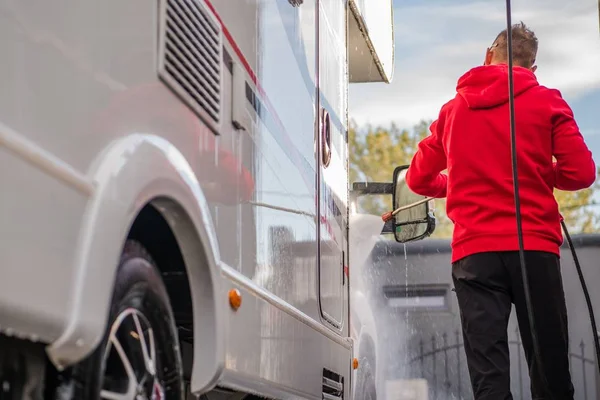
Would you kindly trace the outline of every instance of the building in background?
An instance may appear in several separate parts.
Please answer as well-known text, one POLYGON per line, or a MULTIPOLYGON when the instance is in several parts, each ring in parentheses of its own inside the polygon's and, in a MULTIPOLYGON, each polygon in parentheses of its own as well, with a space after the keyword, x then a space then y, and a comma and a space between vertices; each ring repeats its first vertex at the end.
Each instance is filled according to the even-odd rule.
MULTIPOLYGON (((445 239, 427 239, 404 246, 389 240, 380 240, 371 255, 371 262, 364 273, 373 310, 378 310, 375 316, 378 329, 378 340, 387 346, 384 372, 386 381, 425 379, 429 390, 429 400, 472 399, 462 339, 458 306, 453 290, 450 259, 450 241, 445 239)), ((563 279, 569 314, 569 329, 571 345, 571 368, 577 399, 599 399, 600 395, 592 333, 584 297, 569 249, 565 244, 562 249, 562 258, 563 279)), ((511 316, 508 329, 511 358, 511 385, 514 399, 530 400, 528 371, 523 352, 514 311, 511 316)), ((600 234, 586 234, 573 237, 584 274, 590 288, 594 288, 600 280, 600 270, 597 266, 597 260, 600 255, 600 234)), ((600 292, 592 290, 591 297, 594 309, 600 312, 600 292)))

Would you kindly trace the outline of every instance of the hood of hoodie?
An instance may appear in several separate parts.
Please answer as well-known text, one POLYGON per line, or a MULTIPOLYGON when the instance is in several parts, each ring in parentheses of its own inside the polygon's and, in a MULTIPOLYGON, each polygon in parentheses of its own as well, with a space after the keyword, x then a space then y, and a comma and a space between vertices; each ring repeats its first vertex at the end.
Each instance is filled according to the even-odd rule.
MULTIPOLYGON (((503 64, 498 65, 480 66, 472 69, 463 75, 459 80, 457 86, 457 92, 466 102, 469 108, 474 109, 482 109, 495 107, 507 103, 509 98, 508 83, 508 66, 503 64)), ((539 85, 535 76, 531 70, 521 67, 513 66, 514 86, 514 96, 516 97, 533 87, 539 85)))

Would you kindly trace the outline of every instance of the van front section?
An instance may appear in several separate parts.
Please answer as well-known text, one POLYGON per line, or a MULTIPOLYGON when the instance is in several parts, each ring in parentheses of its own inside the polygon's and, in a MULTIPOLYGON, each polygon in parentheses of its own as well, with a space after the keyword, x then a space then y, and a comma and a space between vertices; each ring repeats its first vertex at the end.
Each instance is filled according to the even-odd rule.
MULTIPOLYGON (((173 365, 194 393, 225 389, 279 398, 352 398, 353 335, 355 350, 363 334, 352 335, 350 315, 364 323, 371 317, 350 311, 348 232, 348 82, 390 81, 391 38, 373 27, 377 10, 354 0, 270 0, 266 1, 194 0, 119 1, 31 3, 0 0, 0 48, 6 56, 0 64, 0 181, 2 187, 0 221, 0 331, 4 340, 34 343, 37 359, 47 358, 47 369, 62 379, 80 368, 104 368, 113 359, 93 356, 102 348, 114 348, 119 325, 133 314, 137 327, 154 322, 142 309, 115 314, 120 286, 131 279, 122 276, 128 257, 135 253, 157 272, 168 299, 165 303, 178 347, 158 339, 146 342, 173 351, 181 348, 182 366, 173 365)), ((11 357, 0 350, 0 378, 11 357)), ((105 387, 105 398, 116 398, 117 389, 105 387)), ((391 16, 391 0, 386 2, 385 14, 391 16)))

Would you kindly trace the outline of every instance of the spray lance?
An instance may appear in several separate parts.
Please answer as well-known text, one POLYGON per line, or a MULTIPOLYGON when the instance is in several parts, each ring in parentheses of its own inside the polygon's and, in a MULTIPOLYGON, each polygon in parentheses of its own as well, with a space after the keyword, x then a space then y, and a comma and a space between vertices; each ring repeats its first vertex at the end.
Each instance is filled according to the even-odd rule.
MULTIPOLYGON (((531 330, 534 354, 541 371, 545 371, 543 361, 541 356, 533 309, 531 302, 530 289, 527 272, 523 239, 518 176, 518 169, 516 151, 516 130, 514 100, 512 34, 507 34, 509 103, 510 119, 511 154, 514 195, 519 253, 527 312, 531 330)), ((598 331, 590 297, 576 251, 564 220, 561 219, 561 225, 574 261, 588 309, 594 342, 597 362, 600 362, 600 343, 598 336, 598 331)), ((383 222, 388 222, 400 212, 417 206, 433 199, 430 196, 418 201, 401 207, 382 215, 383 222)), ((506 0, 506 18, 507 32, 512 32, 512 21, 511 0, 506 0)), ((549 386, 545 374, 542 374, 542 381, 547 389, 549 386)), ((600 363, 597 366, 600 374, 600 363)))
POLYGON ((434 198, 430 197, 425 197, 425 198, 409 204, 398 208, 394 210, 383 214, 381 218, 382 218, 383 222, 388 222, 400 212, 404 211, 409 209, 420 205, 432 200, 434 200, 434 198))

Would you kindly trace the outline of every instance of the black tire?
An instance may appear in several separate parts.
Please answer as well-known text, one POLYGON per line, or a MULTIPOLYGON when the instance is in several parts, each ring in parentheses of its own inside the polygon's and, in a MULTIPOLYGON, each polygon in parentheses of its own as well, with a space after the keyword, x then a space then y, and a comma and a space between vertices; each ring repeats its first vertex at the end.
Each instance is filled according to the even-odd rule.
POLYGON ((171 400, 184 400, 182 365, 178 337, 168 296, 160 274, 146 250, 137 242, 127 240, 122 254, 115 282, 107 330, 101 343, 90 356, 61 375, 55 392, 57 400, 98 400, 106 398, 108 392, 124 394, 132 393, 131 400, 136 399, 136 393, 145 393, 148 399, 171 400), (132 386, 131 382, 135 384, 135 394, 132 386), (151 397, 159 393, 158 397, 151 397))
POLYGON ((365 358, 359 364, 357 385, 356 389, 355 398, 358 400, 377 400, 377 393, 375 379, 371 367, 369 363, 365 358))

